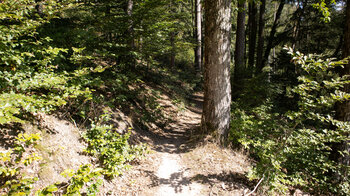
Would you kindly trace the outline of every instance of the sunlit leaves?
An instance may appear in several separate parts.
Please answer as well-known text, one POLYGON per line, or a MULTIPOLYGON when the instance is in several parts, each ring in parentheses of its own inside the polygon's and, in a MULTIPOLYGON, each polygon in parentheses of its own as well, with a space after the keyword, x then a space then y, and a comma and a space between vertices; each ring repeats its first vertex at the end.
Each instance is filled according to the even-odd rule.
MULTIPOLYGON (((234 107, 232 125, 232 139, 236 140, 240 143, 258 158, 257 164, 250 176, 252 178, 260 178, 264 175, 269 177, 265 182, 270 188, 271 192, 278 192, 283 194, 287 189, 286 185, 311 187, 325 193, 333 192, 334 193, 347 195, 349 193, 347 188, 342 185, 334 185, 330 174, 338 172, 342 166, 330 158, 330 154, 334 151, 332 144, 340 143, 349 140, 350 123, 336 120, 334 108, 336 103, 350 100, 350 94, 343 91, 343 87, 350 83, 349 76, 340 77, 337 73, 348 60, 337 61, 334 59, 328 59, 315 55, 305 55, 299 52, 295 52, 289 48, 289 52, 292 56, 292 60, 297 66, 296 71, 299 75, 297 85, 286 88, 288 97, 296 99, 297 103, 296 109, 275 115, 272 111, 272 104, 268 99, 260 105, 242 110, 242 106, 238 105, 234 107)), ((340 156, 347 152, 339 152, 340 156)))

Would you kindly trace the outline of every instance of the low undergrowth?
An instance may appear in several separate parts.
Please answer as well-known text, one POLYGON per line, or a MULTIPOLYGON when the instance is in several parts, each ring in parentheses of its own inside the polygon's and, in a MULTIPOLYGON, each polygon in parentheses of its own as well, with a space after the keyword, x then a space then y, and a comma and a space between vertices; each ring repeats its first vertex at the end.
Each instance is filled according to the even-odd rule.
MULTIPOLYGON (((79 169, 75 171, 69 169, 63 174, 67 179, 67 183, 56 183, 36 191, 35 195, 50 195, 54 193, 66 195, 79 195, 85 193, 89 195, 95 195, 103 178, 109 178, 120 175, 123 170, 130 167, 130 162, 141 157, 144 152, 145 147, 136 147, 129 145, 128 141, 130 134, 118 134, 105 119, 100 121, 101 124, 94 123, 94 119, 99 117, 101 113, 95 106, 103 105, 112 108, 128 100, 128 84, 137 80, 129 74, 121 74, 118 66, 113 67, 109 64, 99 62, 113 58, 113 55, 93 53, 80 46, 75 47, 66 43, 61 47, 53 47, 55 41, 42 33, 45 26, 59 18, 65 10, 77 6, 70 1, 46 1, 41 4, 46 8, 40 17, 36 12, 37 1, 32 0, 26 1, 5 1, 0 4, 0 22, 6 24, 1 26, 0 37, 0 121, 1 129, 7 126, 19 128, 14 145, 0 151, 0 194, 9 195, 34 195, 33 185, 38 179, 30 175, 22 174, 21 171, 35 162, 40 166, 40 150, 36 150, 36 142, 41 139, 40 135, 26 133, 20 128, 26 123, 41 122, 41 113, 51 114, 56 113, 61 114, 62 118, 71 117, 68 119, 80 124, 82 130, 86 129, 85 140, 88 145, 86 151, 99 159, 98 163, 80 165, 79 169)), ((7 134, 2 129, 2 134, 7 134)))
MULTIPOLYGON (((98 158, 98 164, 103 168, 102 174, 107 177, 112 178, 121 174, 123 170, 130 168, 129 163, 134 160, 141 157, 145 154, 147 150, 147 146, 143 145, 131 146, 128 142, 131 133, 131 129, 130 127, 128 133, 121 135, 115 130, 112 125, 104 125, 100 123, 91 124, 91 128, 86 131, 84 135, 84 138, 88 144, 88 146, 85 151, 89 154, 98 158)), ((110 118, 110 114, 106 114, 101 117, 104 120, 99 120, 99 122, 107 122, 110 118)))
MULTIPOLYGON (((290 187, 297 187, 316 194, 326 194, 349 195, 350 191, 348 171, 349 167, 338 162, 339 157, 348 155, 347 150, 334 148, 339 144, 348 141, 350 126, 349 122, 338 121, 335 117, 335 104, 349 100, 350 94, 342 91, 343 86, 350 83, 348 76, 340 77, 335 70, 341 68, 346 61, 336 61, 318 56, 295 53, 290 50, 293 62, 298 66, 297 71, 299 75, 297 85, 283 88, 281 85, 265 82, 264 91, 257 94, 253 92, 248 83, 247 92, 234 102, 231 139, 236 144, 240 144, 250 152, 257 162, 253 169, 248 176, 253 179, 262 179, 268 194, 287 194, 290 187), (283 96, 287 99, 294 99, 296 104, 288 108, 295 108, 285 111, 279 110, 276 100, 283 96), (343 179, 339 180, 335 177, 341 175, 343 179), (249 104, 245 104, 248 100, 254 100, 249 104)), ((253 80, 251 86, 256 86, 253 80)))

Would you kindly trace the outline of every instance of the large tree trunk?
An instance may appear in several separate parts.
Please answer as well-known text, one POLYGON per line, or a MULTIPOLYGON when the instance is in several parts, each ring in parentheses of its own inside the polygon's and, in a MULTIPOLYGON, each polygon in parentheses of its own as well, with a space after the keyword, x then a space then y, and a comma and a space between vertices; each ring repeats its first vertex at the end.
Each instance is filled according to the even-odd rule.
POLYGON ((238 1, 237 25, 236 38, 234 58, 235 58, 234 76, 233 80, 234 82, 233 84, 235 91, 239 91, 239 89, 241 86, 241 82, 245 75, 245 58, 244 60, 245 45, 245 1, 243 2, 238 1))
POLYGON ((202 16, 201 11, 201 4, 200 0, 195 0, 195 33, 194 31, 196 43, 195 52, 195 67, 198 73, 199 71, 200 73, 202 66, 202 28, 201 24, 202 20, 201 21, 202 16))
POLYGON ((249 3, 249 44, 248 64, 248 67, 251 73, 252 73, 253 69, 254 69, 255 57, 256 46, 257 30, 257 10, 256 3, 253 1, 249 3))
POLYGON ((204 76, 204 99, 202 119, 202 130, 207 133, 214 132, 218 134, 218 139, 223 143, 226 139, 228 135, 230 122, 231 86, 230 88, 230 41, 231 23, 230 19, 231 13, 231 0, 205 0, 205 60, 204 67, 205 65, 204 76))
POLYGON ((262 62, 262 66, 265 66, 272 48, 273 46, 273 42, 279 21, 283 9, 285 4, 285 0, 281 0, 281 1, 277 10, 275 19, 269 36, 267 45, 262 62))
POLYGON ((258 39, 257 55, 256 72, 257 73, 261 73, 262 69, 264 65, 262 63, 263 53, 264 41, 264 37, 265 19, 265 14, 266 0, 261 0, 261 2, 259 14, 259 22, 258 39))
MULTIPOLYGON (((350 0, 347 0, 346 13, 346 19, 344 35, 343 57, 345 58, 350 56, 350 0)), ((338 120, 350 122, 350 102, 348 99, 348 101, 341 103, 337 104, 336 111, 336 116, 338 120)), ((349 166, 350 164, 350 158, 349 154, 344 154, 344 156, 340 156, 339 159, 339 163, 344 164, 342 165, 349 166)), ((350 141, 344 141, 340 146, 340 150, 342 151, 346 151, 350 154, 350 141)), ((349 174, 347 170, 347 169, 344 168, 341 172, 341 176, 338 176, 339 180, 343 182, 347 179, 349 174)), ((350 61, 348 64, 347 63, 341 73, 342 76, 346 75, 350 75, 350 61)), ((346 84, 343 90, 348 93, 350 93, 350 84, 346 84)), ((350 133, 345 133, 348 134, 350 133)))

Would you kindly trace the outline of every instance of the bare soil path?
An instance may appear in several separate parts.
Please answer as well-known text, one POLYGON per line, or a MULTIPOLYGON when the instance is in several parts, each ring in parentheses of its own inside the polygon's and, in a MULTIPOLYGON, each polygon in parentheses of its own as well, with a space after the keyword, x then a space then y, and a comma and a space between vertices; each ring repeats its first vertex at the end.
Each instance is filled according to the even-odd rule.
POLYGON ((200 126, 202 102, 203 96, 200 92, 192 95, 187 106, 182 108, 172 102, 169 96, 162 94, 157 101, 163 109, 164 116, 169 119, 168 123, 164 127, 150 126, 150 131, 139 133, 145 141, 151 145, 152 152, 143 160, 128 171, 122 177, 104 185, 106 190, 110 190, 100 194, 119 195, 162 196, 185 195, 183 196, 220 195, 243 195, 244 191, 247 192, 251 187, 243 174, 248 170, 249 162, 245 156, 239 153, 229 150, 221 148, 209 140, 197 142, 193 141, 200 126))
MULTIPOLYGON (((164 136, 168 137, 164 141, 160 141, 156 146, 156 151, 162 159, 156 172, 156 176, 158 179, 159 184, 153 190, 155 196, 190 195, 202 195, 203 185, 192 180, 188 169, 184 163, 182 156, 189 148, 188 142, 190 135, 200 123, 201 104, 202 98, 201 94, 193 95, 192 100, 196 100, 196 104, 191 109, 185 108, 177 114, 177 118, 164 129, 164 136)), ((169 102, 165 101, 161 104, 169 104, 169 102)))

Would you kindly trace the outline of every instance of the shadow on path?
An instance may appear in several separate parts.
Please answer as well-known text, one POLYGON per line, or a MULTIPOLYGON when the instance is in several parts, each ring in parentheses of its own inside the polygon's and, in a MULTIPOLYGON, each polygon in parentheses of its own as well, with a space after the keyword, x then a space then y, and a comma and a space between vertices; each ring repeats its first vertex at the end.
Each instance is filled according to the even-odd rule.
POLYGON ((212 185, 220 183, 224 183, 228 189, 246 189, 247 187, 251 188, 254 187, 254 183, 248 179, 245 175, 241 173, 233 172, 228 173, 222 172, 223 173, 215 174, 205 174, 207 175, 198 174, 192 177, 191 180, 203 184, 212 185))
POLYGON ((136 130, 140 137, 142 142, 153 143, 153 149, 158 152, 177 153, 184 153, 189 151, 195 147, 195 144, 189 142, 190 137, 191 139, 192 134, 198 131, 200 127, 200 123, 202 107, 203 98, 202 94, 198 93, 190 97, 188 106, 182 111, 174 110, 175 106, 170 99, 165 101, 161 99, 164 116, 174 116, 174 118, 163 120, 166 122, 154 122, 152 127, 149 125, 141 124, 139 118, 133 118, 133 125, 138 125, 139 129, 136 130), (151 141, 147 141, 143 138, 146 138, 151 141))
POLYGON ((191 183, 191 177, 186 177, 184 174, 186 170, 182 170, 182 171, 171 174, 170 178, 160 178, 153 172, 144 170, 143 172, 150 178, 152 182, 149 186, 149 188, 152 188, 157 187, 161 185, 165 185, 169 186, 174 189, 175 193, 181 193, 183 190, 183 188, 189 186, 191 183))

